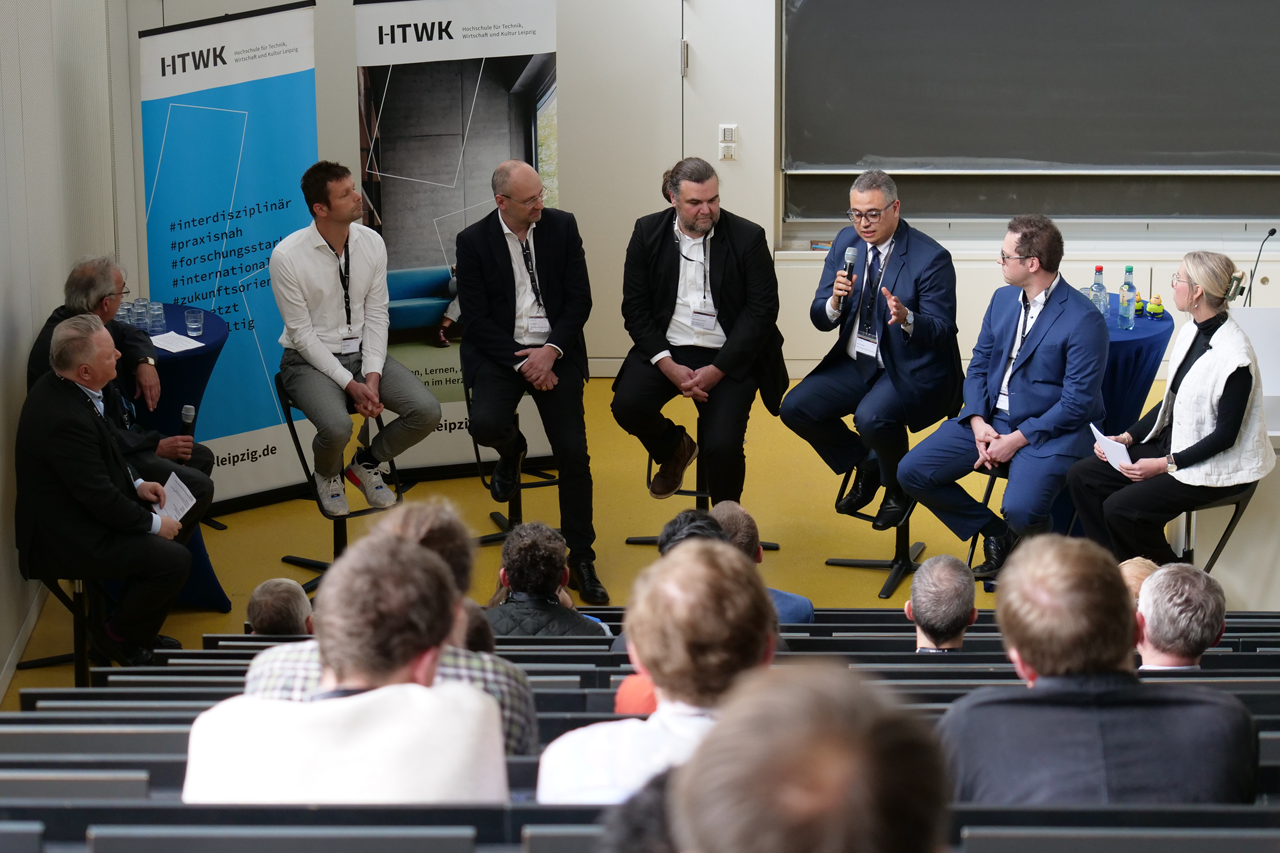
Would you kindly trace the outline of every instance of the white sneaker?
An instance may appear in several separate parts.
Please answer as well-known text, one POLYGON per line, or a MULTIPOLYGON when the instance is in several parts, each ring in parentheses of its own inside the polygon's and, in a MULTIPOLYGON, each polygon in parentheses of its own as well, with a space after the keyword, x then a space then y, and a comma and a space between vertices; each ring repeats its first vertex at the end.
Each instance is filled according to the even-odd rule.
POLYGON ((377 467, 367 467, 353 460, 343 472, 346 478, 363 492, 369 505, 376 508, 386 508, 396 504, 396 496, 392 490, 386 486, 377 467))
POLYGON ((314 476, 321 505, 326 513, 332 516, 346 516, 351 512, 345 495, 345 490, 341 475, 326 478, 316 472, 314 476))

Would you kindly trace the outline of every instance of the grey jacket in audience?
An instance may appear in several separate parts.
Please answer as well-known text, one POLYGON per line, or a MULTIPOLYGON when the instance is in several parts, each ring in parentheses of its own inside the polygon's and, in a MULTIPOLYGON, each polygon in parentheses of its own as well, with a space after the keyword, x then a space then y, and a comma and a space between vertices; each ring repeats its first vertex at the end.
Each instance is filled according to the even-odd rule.
POLYGON ((993 805, 1034 805, 1136 803, 1254 803, 1260 746, 1253 718, 1241 701, 1228 693, 1195 685, 1140 683, 1132 673, 1115 673, 1038 678, 1034 687, 990 687, 976 690, 952 704, 938 725, 948 754, 956 801, 993 805))

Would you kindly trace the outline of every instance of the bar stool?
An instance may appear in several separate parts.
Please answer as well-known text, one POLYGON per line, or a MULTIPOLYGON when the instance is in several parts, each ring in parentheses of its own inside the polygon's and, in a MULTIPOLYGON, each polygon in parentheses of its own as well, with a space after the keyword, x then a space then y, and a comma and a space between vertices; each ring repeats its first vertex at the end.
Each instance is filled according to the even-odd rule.
MULTIPOLYGON (((321 514, 333 522, 333 559, 337 560, 348 544, 347 520, 383 511, 393 507, 370 507, 352 512, 345 516, 335 516, 327 513, 321 502, 312 471, 304 453, 291 413, 295 407, 284 385, 281 373, 276 373, 275 378, 276 390, 283 412, 307 485, 321 514)), ((302 585, 305 591, 312 594, 318 587, 324 572, 330 566, 330 562, 290 555, 281 558, 282 562, 321 573, 322 575, 302 585)), ((403 493, 408 489, 402 488, 394 460, 388 462, 397 507, 403 502, 403 493)), ((369 432, 369 418, 365 418, 359 434, 359 440, 362 446, 368 446, 369 432)), ((347 397, 347 409, 350 414, 356 414, 353 400, 347 397)), ((380 430, 384 427, 380 414, 373 419, 380 430)))
MULTIPOLYGON (((877 597, 887 599, 892 596, 906 575, 914 572, 919 566, 918 559, 926 547, 924 542, 911 542, 910 519, 918 502, 912 500, 903 519, 895 528, 895 554, 890 560, 832 558, 825 561, 825 565, 843 567, 888 570, 889 574, 877 597)), ((852 469, 845 474, 837 498, 837 504, 844 497, 854 473, 852 469)), ((855 511, 851 516, 872 523, 875 516, 855 511)))
POLYGON ((74 664, 74 683, 76 687, 90 687, 90 660, 91 650, 89 641, 88 626, 91 614, 100 610, 100 600, 92 582, 80 580, 71 580, 73 592, 69 597, 57 579, 42 579, 42 583, 73 615, 73 652, 16 663, 16 670, 26 670, 63 665, 70 663, 74 664))
POLYGON ((1257 489, 1258 481, 1244 485, 1237 492, 1187 511, 1184 516, 1182 561, 1188 563, 1195 563, 1196 515, 1199 511, 1229 506, 1234 506, 1233 515, 1204 569, 1206 573, 1210 572, 1218 559, 1257 489))
MULTIPOLYGON (((988 478, 982 502, 984 507, 988 506, 994 489, 996 479, 1008 479, 1009 470, 1007 465, 998 465, 987 473, 988 478)), ((967 565, 972 568, 980 533, 975 533, 971 540, 967 560, 967 565)), ((1074 518, 1070 527, 1074 527, 1074 518)))

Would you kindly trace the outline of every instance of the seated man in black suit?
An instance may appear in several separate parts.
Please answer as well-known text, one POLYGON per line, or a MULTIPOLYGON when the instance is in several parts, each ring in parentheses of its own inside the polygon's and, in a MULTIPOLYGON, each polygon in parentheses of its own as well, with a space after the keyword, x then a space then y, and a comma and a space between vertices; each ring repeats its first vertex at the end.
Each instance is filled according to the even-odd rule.
POLYGON ((502 586, 509 588, 509 595, 504 602, 488 609, 485 614, 496 636, 605 636, 605 631, 601 624, 560 603, 557 590, 567 583, 566 546, 564 537, 541 522, 531 522, 512 528, 503 544, 499 576, 502 586))
POLYGON ((144 480, 128 467, 115 438, 115 430, 104 418, 103 390, 115 376, 118 352, 99 317, 82 313, 57 325, 51 338, 52 371, 36 381, 22 408, 16 439, 16 527, 20 569, 26 578, 103 580, 120 578, 125 584, 115 608, 104 626, 90 625, 94 640, 114 659, 127 665, 147 665, 157 644, 174 645, 157 635, 190 570, 191 556, 184 546, 212 498, 211 492, 202 496, 180 521, 150 511, 153 503, 165 506, 166 492, 161 484, 144 480))
POLYGON ((211 476, 215 455, 205 446, 194 442, 192 436, 166 436, 138 425, 135 413, 135 399, 154 411, 161 392, 156 366, 156 352, 147 331, 117 322, 113 317, 129 293, 122 268, 109 257, 101 256, 77 262, 64 284, 64 304, 53 311, 38 335, 30 352, 27 371, 28 392, 38 379, 50 371, 49 355, 54 328, 64 320, 76 315, 93 314, 101 319, 121 355, 117 365, 118 376, 104 390, 105 417, 117 430, 116 438, 128 464, 146 480, 166 483, 170 474, 176 474, 195 496, 212 495, 214 486, 211 476))
POLYGON ((1227 692, 1189 684, 1141 684, 1134 673, 1135 618, 1133 604, 1113 555, 1092 541, 1049 535, 1028 540, 1017 547, 1001 574, 996 614, 1008 656, 1027 687, 983 687, 953 703, 938 725, 949 754, 956 801, 996 806, 1146 803, 1254 803, 1260 746, 1254 721, 1241 701, 1227 692))

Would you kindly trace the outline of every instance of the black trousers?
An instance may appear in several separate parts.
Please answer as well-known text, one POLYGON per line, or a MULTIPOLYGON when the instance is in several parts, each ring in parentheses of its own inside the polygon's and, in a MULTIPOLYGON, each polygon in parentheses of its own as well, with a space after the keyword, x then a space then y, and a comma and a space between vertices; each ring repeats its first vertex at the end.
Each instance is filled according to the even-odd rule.
POLYGON ((494 448, 501 456, 511 457, 523 451, 527 445, 515 422, 516 409, 524 393, 529 393, 537 406, 558 467, 560 485, 558 489, 562 531, 569 549, 570 564, 594 559, 593 486, 586 434, 583 395, 585 379, 580 369, 567 359, 559 359, 553 368, 559 382, 549 391, 538 391, 517 371, 482 357, 473 377, 469 418, 469 432, 478 444, 494 448))
POLYGON ((175 541, 184 545, 188 542, 211 504, 214 496, 214 484, 210 476, 213 467, 214 457, 212 451, 202 444, 194 443, 191 458, 184 463, 162 458, 150 451, 128 454, 125 460, 146 480, 166 484, 171 473, 176 475, 190 490, 197 503, 182 519, 182 529, 175 541))
MULTIPOLYGON (((699 464, 706 465, 706 481, 712 504, 727 500, 740 501, 745 480, 744 440, 750 412, 758 387, 755 378, 735 379, 726 375, 709 393, 707 403, 696 403, 700 420, 699 464)), ((682 391, 634 347, 629 353, 615 383, 611 408, 616 421, 625 430, 640 440, 652 458, 661 465, 677 450, 685 430, 662 414, 662 407, 682 391)), ((677 363, 694 370, 710 365, 719 351, 698 347, 671 347, 672 358, 677 363)))
MULTIPOLYGON (((1240 490, 1241 486, 1215 487, 1186 485, 1167 473, 1137 482, 1131 480, 1094 455, 1090 455, 1074 464, 1068 472, 1067 485, 1086 536, 1111 550, 1119 561, 1137 557, 1145 557, 1161 565, 1179 560, 1165 538, 1164 527, 1170 521, 1189 510, 1240 490)), ((1168 451, 1154 444, 1136 444, 1128 450, 1132 460, 1166 456, 1168 451)))

